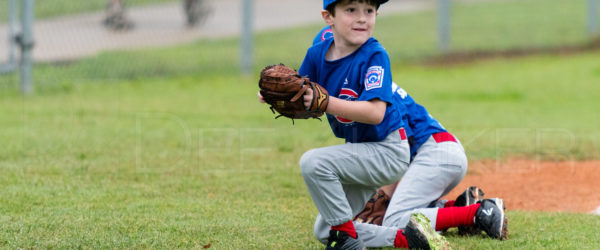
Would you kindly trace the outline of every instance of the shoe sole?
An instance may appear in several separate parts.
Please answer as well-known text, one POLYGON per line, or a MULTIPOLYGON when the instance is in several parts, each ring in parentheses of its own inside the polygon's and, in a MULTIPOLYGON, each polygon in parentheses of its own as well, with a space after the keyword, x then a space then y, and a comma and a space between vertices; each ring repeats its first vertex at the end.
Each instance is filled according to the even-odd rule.
POLYGON ((435 250, 445 250, 450 249, 449 244, 446 240, 445 237, 437 233, 431 226, 430 221, 424 214, 420 213, 416 213, 411 216, 409 223, 414 228, 426 237, 427 241, 429 244, 430 249, 435 250))

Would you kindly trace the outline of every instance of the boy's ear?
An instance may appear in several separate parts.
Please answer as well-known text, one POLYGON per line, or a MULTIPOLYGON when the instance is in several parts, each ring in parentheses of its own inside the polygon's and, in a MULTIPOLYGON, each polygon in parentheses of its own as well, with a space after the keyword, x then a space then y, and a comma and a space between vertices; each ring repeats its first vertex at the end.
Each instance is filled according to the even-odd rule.
POLYGON ((322 10, 321 12, 323 20, 324 20, 326 24, 330 26, 333 25, 333 16, 330 12, 326 10, 322 10))

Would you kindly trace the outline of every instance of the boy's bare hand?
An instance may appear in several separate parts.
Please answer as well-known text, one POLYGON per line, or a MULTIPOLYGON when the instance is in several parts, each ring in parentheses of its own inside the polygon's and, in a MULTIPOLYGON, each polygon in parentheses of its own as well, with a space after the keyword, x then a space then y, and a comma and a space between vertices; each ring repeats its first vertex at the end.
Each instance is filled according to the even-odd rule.
POLYGON ((313 92, 312 88, 308 88, 304 94, 304 97, 303 95, 305 109, 308 110, 310 107, 313 100, 313 92))
POLYGON ((258 101, 261 103, 265 103, 265 101, 263 97, 260 93, 260 91, 257 92, 258 101))

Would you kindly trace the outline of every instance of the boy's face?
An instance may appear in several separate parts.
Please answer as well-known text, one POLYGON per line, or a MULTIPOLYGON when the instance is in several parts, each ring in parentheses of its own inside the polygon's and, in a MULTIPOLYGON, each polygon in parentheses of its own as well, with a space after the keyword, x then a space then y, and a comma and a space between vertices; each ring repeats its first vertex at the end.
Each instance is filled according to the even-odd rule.
POLYGON ((376 6, 367 4, 367 1, 360 1, 342 0, 335 7, 335 16, 325 10, 323 13, 323 17, 326 23, 332 27, 336 41, 341 42, 348 46, 356 47, 360 46, 364 43, 371 37, 375 23, 377 12, 376 6))

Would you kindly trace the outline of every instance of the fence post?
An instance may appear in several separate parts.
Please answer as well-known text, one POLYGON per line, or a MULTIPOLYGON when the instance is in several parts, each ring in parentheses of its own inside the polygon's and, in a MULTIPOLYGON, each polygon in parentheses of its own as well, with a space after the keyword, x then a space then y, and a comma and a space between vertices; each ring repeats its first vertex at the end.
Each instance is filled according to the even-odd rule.
POLYGON ((242 23, 241 46, 241 70, 242 74, 246 75, 251 74, 253 67, 253 0, 242 0, 242 23))
POLYGON ((598 0, 588 0, 588 31, 591 36, 595 36, 598 35, 598 0))
POLYGON ((21 33, 19 37, 19 42, 21 46, 21 57, 20 68, 21 86, 21 90, 23 94, 29 94, 33 92, 32 79, 32 51, 34 43, 33 33, 34 17, 34 8, 35 0, 23 0, 21 8, 22 8, 22 24, 21 22, 22 29, 21 33))
POLYGON ((438 0, 438 43, 439 49, 443 52, 449 51, 450 43, 450 21, 451 23, 450 16, 450 0, 438 0))
POLYGON ((9 63, 13 64, 14 63, 16 59, 15 50, 15 39, 14 34, 15 36, 16 14, 16 0, 10 0, 9 3, 9 38, 9 63))

